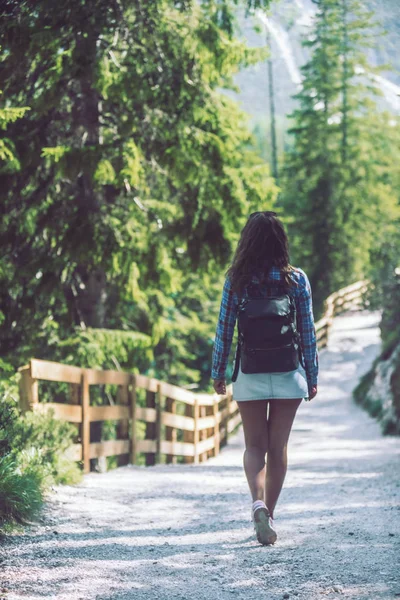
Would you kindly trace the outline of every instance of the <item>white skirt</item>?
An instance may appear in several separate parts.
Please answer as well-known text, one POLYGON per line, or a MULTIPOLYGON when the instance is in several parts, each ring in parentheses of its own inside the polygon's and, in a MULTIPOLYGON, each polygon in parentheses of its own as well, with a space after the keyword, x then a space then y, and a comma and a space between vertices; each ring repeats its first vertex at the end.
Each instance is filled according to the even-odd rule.
POLYGON ((264 373, 246 374, 242 373, 240 364, 236 382, 232 382, 233 390, 233 399, 237 401, 246 401, 266 399, 285 399, 308 398, 308 388, 306 372, 300 363, 298 367, 295 371, 276 373, 264 373))

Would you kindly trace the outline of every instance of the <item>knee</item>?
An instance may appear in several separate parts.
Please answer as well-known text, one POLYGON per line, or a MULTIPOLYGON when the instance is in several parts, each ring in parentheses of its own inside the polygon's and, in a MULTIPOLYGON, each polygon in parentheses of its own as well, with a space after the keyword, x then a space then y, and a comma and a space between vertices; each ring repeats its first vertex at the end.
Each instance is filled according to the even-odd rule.
POLYGON ((251 442, 247 442, 245 446, 246 451, 253 453, 256 453, 265 455, 267 451, 268 445, 267 441, 261 440, 252 440, 251 442))
POLYGON ((269 444, 267 450, 268 458, 274 462, 285 462, 287 457, 287 445, 283 445, 285 446, 279 445, 269 444))

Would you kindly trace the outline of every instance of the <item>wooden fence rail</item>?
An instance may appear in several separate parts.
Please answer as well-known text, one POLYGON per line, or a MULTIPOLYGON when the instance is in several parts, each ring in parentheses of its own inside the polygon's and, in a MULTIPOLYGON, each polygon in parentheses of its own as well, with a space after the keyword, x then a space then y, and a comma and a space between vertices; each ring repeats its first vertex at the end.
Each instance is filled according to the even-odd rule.
POLYGON ((341 289, 328 297, 325 302, 325 312, 323 317, 315 323, 317 341, 319 350, 326 347, 328 342, 329 334, 333 321, 334 317, 348 310, 358 310, 362 308, 363 296, 368 287, 368 280, 362 280, 341 289))
MULTIPOLYGON (((90 470, 90 459, 101 457, 128 455, 130 463, 137 464, 138 454, 145 454, 145 465, 153 465, 162 461, 162 455, 167 463, 174 463, 182 456, 184 461, 198 463, 218 454, 222 444, 226 443, 228 436, 240 423, 240 415, 236 403, 232 399, 232 387, 228 386, 226 396, 196 393, 144 375, 134 375, 122 371, 87 369, 33 358, 28 365, 20 368, 20 405, 23 410, 47 411, 53 409, 56 417, 77 424, 79 428, 79 443, 72 445, 67 454, 74 460, 82 461, 85 474, 90 470), (50 381, 69 384, 69 403, 39 401, 39 381, 50 381), (118 439, 96 442, 90 440, 90 423, 105 420, 118 421, 118 439), (90 393, 91 387, 98 385, 117 385, 116 404, 107 406, 96 406, 91 404, 90 393), (145 439, 138 439, 138 424, 141 420, 145 425, 145 439), (145 391, 145 406, 138 403, 138 392, 145 391)), ((338 291, 327 298, 325 316, 315 324, 319 349, 325 347, 334 316, 346 310, 360 308, 363 294, 367 286, 367 281, 360 281, 338 291)))
POLYGON ((72 459, 83 462, 84 473, 90 471, 90 459, 103 456, 129 455, 129 462, 135 464, 139 453, 144 453, 146 466, 161 462, 161 456, 165 455, 165 463, 175 463, 178 456, 184 457, 185 462, 200 462, 218 454, 221 445, 227 441, 227 437, 241 421, 236 403, 232 399, 231 385, 224 396, 195 393, 159 380, 140 375, 134 375, 121 371, 86 369, 33 358, 29 364, 19 369, 21 374, 20 385, 20 405, 23 410, 47 411, 53 409, 56 417, 79 425, 80 443, 72 446, 68 453, 72 459), (69 403, 39 402, 39 381, 49 381, 66 383, 70 385, 69 403), (122 439, 94 442, 90 441, 90 422, 106 420, 117 420, 122 439), (91 386, 109 384, 117 386, 117 403, 110 406, 93 406, 90 401, 91 386), (137 394, 140 389, 145 390, 147 406, 140 406, 137 401, 137 394), (145 422, 145 439, 138 439, 137 421, 145 422), (182 441, 178 441, 178 431, 182 432, 182 441))

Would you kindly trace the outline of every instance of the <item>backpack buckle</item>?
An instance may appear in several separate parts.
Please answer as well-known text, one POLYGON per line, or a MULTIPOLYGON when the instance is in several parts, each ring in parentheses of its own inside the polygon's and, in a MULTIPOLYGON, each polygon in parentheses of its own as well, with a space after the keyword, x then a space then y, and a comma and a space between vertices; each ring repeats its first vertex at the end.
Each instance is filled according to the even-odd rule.
POLYGON ((245 299, 244 299, 240 302, 239 309, 241 311, 243 311, 246 305, 249 301, 246 297, 245 299))

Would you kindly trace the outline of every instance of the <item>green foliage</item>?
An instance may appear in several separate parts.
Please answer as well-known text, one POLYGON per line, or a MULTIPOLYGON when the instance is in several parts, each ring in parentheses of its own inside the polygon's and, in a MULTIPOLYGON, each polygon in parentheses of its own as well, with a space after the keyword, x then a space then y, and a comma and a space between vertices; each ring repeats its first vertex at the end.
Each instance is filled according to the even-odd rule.
MULTIPOLYGON (((26 413, 16 421, 12 443, 12 452, 17 453, 35 448, 38 454, 38 459, 46 468, 54 483, 64 482, 66 478, 63 469, 68 463, 59 457, 65 453, 73 442, 76 434, 75 428, 67 422, 54 418, 54 412, 50 411, 45 414, 30 412, 26 413)), ((74 480, 73 483, 79 480, 79 472, 77 466, 73 476, 74 480)), ((68 473, 72 475, 73 471, 68 468, 68 473)))
MULTIPOLYGON (((63 483, 74 484, 80 480, 81 474, 78 466, 67 458, 64 454, 74 440, 75 430, 70 424, 54 418, 53 414, 26 413, 22 416, 13 397, 15 392, 13 382, 8 392, 1 396, 0 403, 0 533, 6 533, 13 523, 23 523, 37 516, 46 492, 51 485, 63 483)), ((3 380, 1 389, 6 391, 7 383, 3 380)))
MULTIPOLYGON (((3 74, 0 82, 10 106, 29 105, 30 111, 7 117, 6 132, 19 172, 17 179, 0 171, 0 197, 4 212, 0 230, 3 259, 0 265, 0 355, 17 367, 33 356, 105 368, 120 367, 193 382, 205 382, 206 360, 210 360, 210 316, 206 328, 185 307, 192 300, 186 294, 195 271, 198 291, 206 304, 213 290, 205 291, 209 270, 221 275, 246 216, 255 209, 272 207, 278 191, 262 159, 249 148, 251 139, 246 116, 220 90, 231 86, 234 73, 264 56, 264 49, 251 49, 234 36, 236 1, 177 3, 167 0, 137 4, 99 0, 89 5, 74 1, 68 7, 66 19, 64 7, 42 0, 32 3, 8 3, 0 37, 3 74), (200 358, 186 350, 193 341, 202 349, 200 358)), ((267 0, 245 3, 249 10, 270 4, 267 0)))
POLYGON ((300 106, 291 114, 292 124, 290 130, 294 143, 286 158, 283 199, 295 262, 303 266, 309 274, 313 288, 317 317, 321 314, 323 301, 330 293, 366 275, 370 267, 370 257, 386 237, 399 217, 398 193, 395 185, 396 159, 399 140, 398 125, 394 126, 395 118, 387 113, 378 113, 370 94, 377 91, 368 79, 378 71, 367 64, 365 49, 371 45, 374 31, 371 15, 359 0, 352 0, 342 3, 331 0, 320 0, 314 31, 304 43, 312 52, 311 59, 302 69, 304 79, 302 89, 296 96, 300 106))
POLYGON ((8 107, 0 109, 0 129, 6 130, 8 124, 14 122, 23 117, 25 113, 29 110, 29 107, 15 108, 8 107))
MULTIPOLYGON (((395 433, 400 434, 400 355, 398 353, 394 371, 391 378, 391 387, 393 395, 394 403, 393 405, 396 418, 396 422, 391 424, 389 433, 395 433)), ((400 339, 400 335, 398 339, 400 339)))
POLYGON ((41 508, 43 500, 43 483, 46 477, 45 471, 35 455, 30 455, 25 451, 20 454, 19 460, 10 455, 6 456, 0 456, 0 534, 8 530, 7 525, 13 522, 20 523, 24 523, 36 516, 41 508))
POLYGON ((137 332, 89 328, 83 331, 78 330, 74 336, 58 342, 58 351, 64 362, 89 368, 110 369, 121 368, 127 370, 134 364, 137 372, 146 371, 153 360, 152 339, 147 335, 137 332))
POLYGON ((0 358, 0 397, 9 400, 13 399, 16 403, 18 399, 18 384, 19 376, 14 370, 13 366, 9 363, 0 358))
MULTIPOLYGON (((0 173, 8 174, 17 172, 20 168, 20 164, 15 153, 15 146, 10 138, 4 137, 0 141, 0 173)), ((10 107, 0 108, 0 130, 6 130, 9 123, 13 123, 24 116, 24 115, 29 109, 29 107, 14 108, 10 107)), ((0 96, 2 93, 0 90, 0 96)))
MULTIPOLYGON (((248 213, 261 207, 272 208, 278 190, 261 158, 251 150, 247 118, 220 90, 229 87, 237 70, 264 57, 264 49, 251 49, 234 36, 236 1, 176 3, 172 1, 137 3, 96 0, 90 4, 75 0, 63 8, 46 0, 22 3, 11 1, 5 6, 0 37, 2 69, 0 84, 7 99, 0 121, 5 133, 0 146, 0 196, 2 215, 0 222, 0 355, 3 427, 0 437, 3 480, 1 521, 18 522, 35 515, 50 484, 77 481, 79 469, 64 456, 76 429, 45 414, 20 415, 14 405, 18 395, 16 369, 33 357, 97 368, 142 372, 183 385, 207 387, 215 322, 217 282, 248 213)), ((67 384, 40 382, 41 401, 64 401, 68 394, 67 384)), ((116 391, 103 385, 91 390, 91 402, 101 405, 116 391)), ((104 422, 102 436, 107 439, 115 437, 115 422, 104 422)), ((248 9, 268 5, 268 0, 248 0, 248 9)), ((144 434, 142 423, 137 432, 144 434)))
MULTIPOLYGON (((262 118, 258 118, 254 124, 253 131, 255 142, 254 146, 259 154, 270 164, 272 164, 272 149, 270 141, 270 128, 271 124, 269 118, 264 117, 262 118)), ((287 118, 279 115, 276 115, 276 134, 278 149, 279 164, 283 159, 285 133, 288 127, 287 118)))

